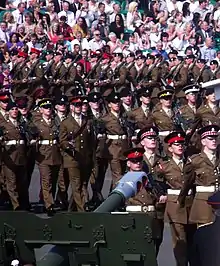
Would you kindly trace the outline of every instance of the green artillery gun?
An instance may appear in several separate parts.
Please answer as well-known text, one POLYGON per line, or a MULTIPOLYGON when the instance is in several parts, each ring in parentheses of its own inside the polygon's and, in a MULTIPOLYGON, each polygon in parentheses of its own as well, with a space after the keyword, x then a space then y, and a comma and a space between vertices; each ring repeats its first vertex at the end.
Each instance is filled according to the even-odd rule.
POLYGON ((157 266, 155 251, 152 236, 151 224, 152 218, 142 213, 112 212, 125 204, 126 199, 134 196, 142 185, 146 186, 147 176, 144 172, 138 172, 136 173, 127 173, 121 180, 116 188, 105 201, 93 213, 57 213, 53 218, 42 218, 30 213, 21 211, 17 212, 2 211, 0 215, 0 266, 6 266, 11 265, 12 260, 17 259, 23 265, 26 263, 32 263, 38 266, 79 266, 83 265, 100 266, 157 266), (34 250, 48 244, 53 246, 49 252, 40 260, 36 260, 34 250))

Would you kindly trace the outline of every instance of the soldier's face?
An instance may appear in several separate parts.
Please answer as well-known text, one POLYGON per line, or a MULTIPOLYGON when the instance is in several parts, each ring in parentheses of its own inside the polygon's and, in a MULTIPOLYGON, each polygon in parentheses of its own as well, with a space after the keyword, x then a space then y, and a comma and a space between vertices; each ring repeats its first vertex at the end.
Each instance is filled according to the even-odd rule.
POLYGON ((24 116, 27 115, 28 111, 28 109, 26 108, 19 108, 19 112, 22 113, 20 114, 24 116))
POLYGON ((131 105, 132 101, 132 97, 130 95, 126 97, 123 97, 121 98, 123 103, 127 105, 131 105))
POLYGON ((210 102, 214 103, 216 100, 215 93, 213 93, 211 94, 207 96, 206 95, 206 99, 210 102))
POLYGON ((89 104, 92 110, 93 109, 95 110, 99 108, 99 102, 89 102, 89 104))
POLYGON ((186 95, 186 99, 190 102, 193 103, 195 103, 197 98, 197 93, 190 93, 186 95))
POLYGON ((150 103, 151 99, 152 98, 148 97, 142 96, 140 99, 142 103, 143 101, 143 104, 148 105, 150 103))
POLYGON ((60 105, 56 105, 55 107, 58 112, 65 112, 66 110, 66 105, 64 104, 60 105))
POLYGON ((83 103, 82 108, 82 112, 85 113, 88 111, 88 103, 83 103))
POLYGON ((17 118, 18 114, 18 109, 19 108, 15 107, 9 110, 9 116, 13 118, 13 119, 17 118))
POLYGON ((49 105, 46 109, 45 107, 40 109, 42 114, 42 115, 49 116, 52 114, 52 105, 50 108, 49 105))
POLYGON ((70 110, 74 113, 79 115, 80 113, 81 115, 82 109, 82 103, 74 103, 76 104, 71 104, 70 106, 70 110))
POLYGON ((118 103, 110 103, 109 105, 111 110, 115 112, 119 112, 120 110, 120 104, 121 106, 120 102, 116 102, 118 103))
POLYGON ((184 152, 184 144, 182 143, 174 143, 170 146, 169 147, 169 151, 173 154, 178 156, 182 156, 184 152))
POLYGON ((151 136, 147 136, 149 137, 145 137, 141 142, 141 144, 144 148, 148 149, 152 149, 150 150, 155 149, 156 149, 157 145, 156 137, 151 136))
POLYGON ((143 162, 142 159, 135 159, 127 161, 127 165, 130 171, 141 171, 143 166, 143 162))
POLYGON ((209 136, 205 137, 205 138, 201 140, 203 146, 210 150, 216 150, 217 146, 217 137, 212 136, 209 136))
POLYGON ((160 100, 161 104, 165 107, 170 107, 172 103, 172 97, 167 96, 166 99, 164 96, 164 98, 160 100))
POLYGON ((3 108, 1 109, 6 110, 8 104, 8 100, 3 100, 5 101, 0 101, 0 108, 3 108))

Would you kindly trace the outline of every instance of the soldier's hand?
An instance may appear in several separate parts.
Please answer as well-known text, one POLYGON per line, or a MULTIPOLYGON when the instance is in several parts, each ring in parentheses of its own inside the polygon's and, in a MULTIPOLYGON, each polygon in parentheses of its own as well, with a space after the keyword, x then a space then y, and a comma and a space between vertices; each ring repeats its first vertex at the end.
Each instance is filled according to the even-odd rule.
POLYGON ((58 84, 62 81, 58 79, 58 80, 55 81, 55 84, 58 84))
POLYGON ((27 79, 23 79, 22 82, 23 83, 27 83, 28 80, 27 79))
POLYGON ((186 134, 190 134, 192 130, 190 129, 189 128, 186 132, 186 134))
POLYGON ((94 85, 94 86, 98 86, 99 84, 99 82, 95 82, 94 85))
POLYGON ((33 145, 37 143, 37 140, 34 139, 30 141, 30 145, 33 145))
POLYGON ((167 201, 167 196, 163 195, 161 195, 159 199, 159 203, 166 203, 167 201))

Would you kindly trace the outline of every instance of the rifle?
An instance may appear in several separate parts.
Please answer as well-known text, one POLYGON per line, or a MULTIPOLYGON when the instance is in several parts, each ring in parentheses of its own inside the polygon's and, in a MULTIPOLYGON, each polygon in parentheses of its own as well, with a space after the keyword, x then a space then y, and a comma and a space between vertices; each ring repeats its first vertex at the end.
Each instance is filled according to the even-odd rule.
POLYGON ((54 80, 55 82, 55 79, 59 72, 63 64, 63 61, 61 61, 59 68, 55 71, 54 75, 50 78, 49 84, 52 85, 50 84, 55 83, 54 80))
POLYGON ((148 81, 147 78, 148 80, 148 76, 151 72, 157 65, 157 63, 155 63, 150 66, 149 67, 145 75, 140 81, 138 85, 139 85, 139 86, 143 84, 144 81, 148 81))
POLYGON ((37 59, 39 60, 35 60, 37 61, 33 64, 25 78, 25 79, 32 79, 31 75, 32 76, 37 65, 40 61, 40 59, 37 59), (30 78, 29 77, 30 75, 30 78))
POLYGON ((102 60, 102 56, 97 62, 95 65, 89 72, 85 78, 85 83, 86 81, 86 80, 90 79, 89 78, 94 72, 99 65, 102 60))
POLYGON ((175 71, 176 72, 173 72, 174 75, 173 76, 172 78, 174 82, 175 81, 177 76, 178 75, 180 70, 183 66, 184 65, 184 61, 178 65, 175 71))
POLYGON ((137 92, 137 88, 136 90, 132 82, 130 82, 131 91, 132 95, 132 97, 134 100, 134 108, 136 108, 140 105, 138 105, 137 92))

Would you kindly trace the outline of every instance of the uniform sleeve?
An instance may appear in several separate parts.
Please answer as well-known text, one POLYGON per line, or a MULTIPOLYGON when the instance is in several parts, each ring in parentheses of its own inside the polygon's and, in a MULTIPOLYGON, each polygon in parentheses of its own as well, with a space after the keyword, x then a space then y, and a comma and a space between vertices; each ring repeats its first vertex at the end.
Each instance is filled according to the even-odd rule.
POLYGON ((178 197, 178 201, 180 202, 180 205, 184 205, 185 199, 188 194, 189 190, 192 188, 195 181, 196 173, 195 175, 195 170, 192 162, 189 158, 183 169, 184 181, 183 187, 182 188, 178 197))
POLYGON ((70 149, 68 139, 68 133, 64 120, 62 123, 61 121, 60 127, 60 131, 59 136, 60 146, 62 150, 68 150, 70 149))
POLYGON ((67 73, 69 77, 68 79, 62 79, 61 82, 62 85, 73 85, 74 82, 76 77, 76 69, 75 67, 71 67, 68 73, 67 73))

